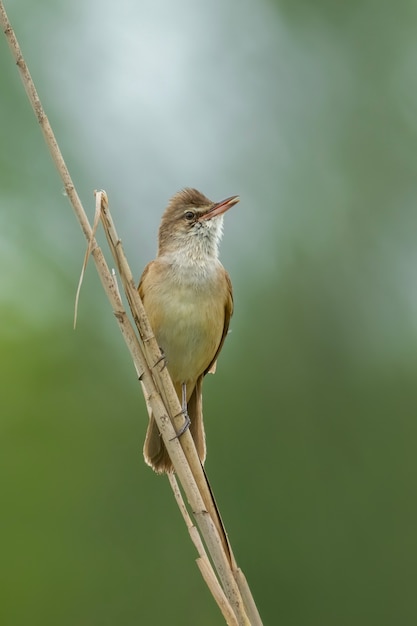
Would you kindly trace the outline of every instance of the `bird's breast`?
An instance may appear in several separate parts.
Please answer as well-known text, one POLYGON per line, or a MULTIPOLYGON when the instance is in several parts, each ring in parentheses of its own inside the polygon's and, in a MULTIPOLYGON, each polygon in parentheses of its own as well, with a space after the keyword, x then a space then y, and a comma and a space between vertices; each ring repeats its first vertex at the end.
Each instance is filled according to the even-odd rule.
POLYGON ((225 321, 225 301, 224 270, 220 266, 219 271, 191 280, 186 276, 179 279, 178 275, 168 269, 157 272, 153 280, 150 276, 143 286, 143 301, 152 327, 158 342, 165 354, 169 371, 173 381, 178 383, 194 381, 208 368, 216 353, 222 338, 225 321))

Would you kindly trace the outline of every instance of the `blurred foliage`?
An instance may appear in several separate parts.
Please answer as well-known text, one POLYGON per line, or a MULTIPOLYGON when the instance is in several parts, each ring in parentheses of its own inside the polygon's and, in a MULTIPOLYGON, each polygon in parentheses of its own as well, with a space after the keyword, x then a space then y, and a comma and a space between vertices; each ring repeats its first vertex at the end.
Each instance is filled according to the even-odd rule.
MULTIPOLYGON (((415 585, 417 505, 415 495, 417 419, 416 158, 416 102, 417 9, 415 3, 302 1, 204 3, 119 3, 117 16, 109 3, 5 3, 84 203, 92 211, 92 189, 104 186, 110 194, 113 214, 137 276, 154 253, 158 220, 167 198, 181 186, 192 184, 216 199, 239 192, 243 202, 226 217, 222 256, 234 282, 236 311, 216 376, 205 382, 205 410, 208 439, 208 471, 238 560, 251 585, 266 625, 409 626, 417 621, 415 585)), ((0 621, 7 626, 102 626, 113 624, 222 624, 222 620, 193 563, 195 555, 165 480, 154 476, 141 460, 147 415, 134 372, 93 268, 89 267, 82 291, 77 331, 71 330, 74 297, 85 245, 53 167, 4 40, 0 41, 1 98, 0 153, 1 364, 0 471, 1 514, 0 621)))

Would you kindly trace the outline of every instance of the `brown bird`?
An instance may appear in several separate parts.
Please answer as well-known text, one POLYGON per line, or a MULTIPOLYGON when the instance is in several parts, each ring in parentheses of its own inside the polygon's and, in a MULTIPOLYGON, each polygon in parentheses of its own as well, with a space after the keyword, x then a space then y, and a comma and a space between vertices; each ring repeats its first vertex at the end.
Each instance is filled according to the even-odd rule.
MULTIPOLYGON (((189 417, 189 425, 201 462, 205 461, 206 449, 202 410, 202 382, 205 374, 215 372, 217 358, 225 340, 233 310, 232 285, 228 274, 218 259, 218 245, 222 234, 223 214, 240 200, 238 196, 233 196, 215 204, 196 189, 186 188, 172 197, 163 215, 159 230, 159 242, 157 258, 146 266, 141 278, 138 289, 154 333, 166 360, 167 366, 185 415, 189 417)), ((158 473, 173 471, 173 467, 154 419, 151 414, 144 446, 145 461, 158 473)))

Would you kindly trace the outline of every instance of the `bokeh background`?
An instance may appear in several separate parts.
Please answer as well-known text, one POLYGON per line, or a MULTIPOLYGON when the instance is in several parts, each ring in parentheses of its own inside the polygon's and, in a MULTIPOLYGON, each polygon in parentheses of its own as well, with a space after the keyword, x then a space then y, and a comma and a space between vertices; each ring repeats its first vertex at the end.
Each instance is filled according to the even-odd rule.
MULTIPOLYGON (((238 193, 242 202, 226 216, 221 254, 234 282, 236 313, 216 374, 205 382, 205 412, 209 451, 207 468, 240 566, 247 576, 265 623, 289 626, 408 626, 417 623, 416 565, 417 561, 417 207, 417 4, 413 1, 252 0, 75 2, 5 1, 32 73, 83 202, 93 216, 94 188, 105 188, 132 267, 138 277, 155 252, 158 221, 169 196, 184 186, 195 186, 215 200, 238 193)), ((148 417, 133 368, 92 264, 84 281, 76 332, 72 328, 74 297, 86 245, 48 153, 3 36, 0 42, 0 308, 0 408, 0 622, 6 626, 221 625, 222 619, 193 562, 195 555, 166 481, 144 466, 141 450, 148 417)))

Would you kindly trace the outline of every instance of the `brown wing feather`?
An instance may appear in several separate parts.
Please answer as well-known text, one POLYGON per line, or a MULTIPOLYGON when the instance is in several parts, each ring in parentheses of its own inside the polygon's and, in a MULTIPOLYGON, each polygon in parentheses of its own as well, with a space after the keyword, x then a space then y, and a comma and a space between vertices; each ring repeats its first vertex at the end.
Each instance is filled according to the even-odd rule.
POLYGON ((226 336, 228 332, 230 320, 232 316, 233 312, 233 293, 231 281, 229 275, 226 270, 223 269, 226 281, 227 287, 224 316, 224 324, 222 336, 218 347, 213 359, 207 369, 205 370, 204 375, 208 373, 215 373, 216 367, 216 362, 219 354, 223 346, 226 336))
POLYGON ((152 261, 145 266, 138 285, 138 289, 139 295, 143 302, 144 296, 144 294, 143 285, 151 266, 154 262, 152 261))

